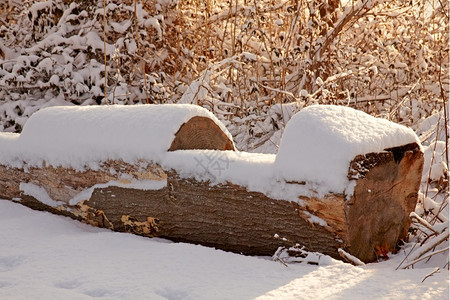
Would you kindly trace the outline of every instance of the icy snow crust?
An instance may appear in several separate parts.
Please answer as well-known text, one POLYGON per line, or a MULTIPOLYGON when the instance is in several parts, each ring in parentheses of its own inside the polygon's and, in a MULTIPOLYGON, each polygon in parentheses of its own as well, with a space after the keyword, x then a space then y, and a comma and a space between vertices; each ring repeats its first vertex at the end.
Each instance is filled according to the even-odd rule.
POLYGON ((96 169, 102 161, 119 159, 132 163, 140 159, 145 159, 160 162, 170 146, 176 133, 182 124, 195 116, 202 116, 212 119, 225 133, 232 140, 231 135, 225 127, 212 113, 201 107, 192 105, 166 104, 167 105, 103 106, 70 106, 46 108, 34 113, 25 125, 21 135, 0 133, 0 163, 18 166, 23 161, 32 166, 40 166, 45 161, 46 165, 69 167, 81 170, 87 167, 96 169))
POLYGON ((418 137, 411 129, 384 119, 376 118, 365 113, 348 107, 325 105, 316 105, 305 108, 290 119, 282 138, 280 148, 275 161, 275 171, 278 178, 290 181, 299 181, 314 182, 323 187, 327 187, 329 192, 343 192, 342 188, 348 185, 347 175, 350 162, 358 155, 382 151, 388 148, 414 143, 420 144, 418 137))

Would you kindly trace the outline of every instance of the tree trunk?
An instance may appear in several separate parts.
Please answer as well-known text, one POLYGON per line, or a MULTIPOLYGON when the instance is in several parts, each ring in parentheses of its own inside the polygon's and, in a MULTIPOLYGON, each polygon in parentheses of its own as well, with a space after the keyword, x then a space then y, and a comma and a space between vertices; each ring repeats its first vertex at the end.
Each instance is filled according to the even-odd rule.
POLYGON ((207 182, 199 182, 191 178, 182 178, 173 170, 165 170, 156 164, 147 162, 133 165, 118 161, 108 161, 100 169, 81 172, 75 170, 49 167, 20 169, 0 166, 0 198, 10 199, 31 207, 65 215, 99 227, 151 237, 161 237, 173 240, 200 244, 234 252, 252 255, 272 255, 279 246, 289 247, 298 243, 310 251, 317 251, 339 259, 338 247, 366 262, 375 261, 380 251, 394 251, 399 240, 405 238, 410 224, 408 216, 416 204, 423 163, 423 154, 416 143, 401 147, 393 148, 383 152, 357 156, 349 166, 349 179, 357 182, 352 195, 330 194, 320 199, 299 196, 304 205, 289 201, 271 199, 262 193, 249 191, 243 187, 231 184, 211 185, 207 182), (95 188, 90 197, 72 206, 67 202, 78 193, 97 184, 120 180, 122 174, 128 174, 134 179, 167 180, 167 184, 159 190, 143 190, 113 186, 95 188), (29 196, 21 194, 20 182, 32 183, 44 188, 52 199, 65 202, 57 207, 48 206, 29 196), (327 224, 310 223, 310 215, 320 216, 327 224))

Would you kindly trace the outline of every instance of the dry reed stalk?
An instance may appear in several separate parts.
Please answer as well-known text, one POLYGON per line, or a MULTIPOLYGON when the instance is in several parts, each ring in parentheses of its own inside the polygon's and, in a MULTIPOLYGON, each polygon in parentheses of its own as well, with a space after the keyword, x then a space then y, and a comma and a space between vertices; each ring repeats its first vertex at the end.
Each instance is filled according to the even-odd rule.
POLYGON ((107 56, 106 37, 106 1, 108 0, 103 0, 103 32, 104 52, 104 70, 105 74, 104 89, 104 104, 107 104, 107 56))

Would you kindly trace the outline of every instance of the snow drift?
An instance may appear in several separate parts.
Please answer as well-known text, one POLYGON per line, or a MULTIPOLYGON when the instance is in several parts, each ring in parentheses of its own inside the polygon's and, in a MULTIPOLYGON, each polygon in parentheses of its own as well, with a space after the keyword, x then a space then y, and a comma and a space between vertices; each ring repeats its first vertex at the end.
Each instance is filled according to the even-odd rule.
POLYGON ((316 105, 305 108, 295 115, 288 123, 282 139, 279 151, 276 157, 275 166, 277 176, 288 181, 311 181, 329 187, 329 191, 340 192, 348 183, 347 177, 349 164, 357 155, 383 151, 389 148, 414 143, 420 144, 418 137, 411 129, 384 119, 376 118, 365 113, 348 107, 325 105, 316 105))
POLYGON ((121 160, 132 163, 142 159, 159 162, 169 147, 181 125, 195 116, 201 116, 213 120, 227 136, 232 141, 231 135, 225 127, 212 113, 201 107, 193 105, 180 105, 168 104, 166 105, 146 105, 124 106, 119 105, 103 106, 67 106, 53 107, 40 110, 29 119, 20 135, 1 133, 0 138, 0 156, 0 163, 7 164, 17 160, 24 161, 29 165, 39 166, 44 162, 48 165, 82 169, 87 166, 95 168, 98 163, 108 160, 121 160))
POLYGON ((349 181, 347 177, 349 164, 356 155, 382 151, 388 148, 413 143, 421 144, 415 133, 409 128, 347 107, 326 105, 316 105, 305 108, 294 116, 288 123, 277 155, 224 151, 187 151, 170 153, 166 152, 180 126, 194 116, 203 116, 212 119, 227 136, 232 141, 231 135, 222 123, 211 113, 205 109, 195 105, 183 104, 168 104, 164 105, 111 106, 55 107, 43 109, 32 115, 21 134, 0 133, 0 164, 19 166, 24 162, 29 166, 39 166, 44 163, 56 167, 71 167, 78 170, 86 168, 97 168, 100 163, 109 160, 120 160, 131 163, 143 159, 160 164, 201 180, 209 180, 214 183, 231 182, 279 198, 306 193, 309 188, 301 187, 294 188, 284 186, 285 181, 308 182, 320 194, 331 192, 341 193, 349 187, 349 181), (197 156, 214 164, 219 168, 218 172, 212 172, 211 166, 200 167, 197 156))

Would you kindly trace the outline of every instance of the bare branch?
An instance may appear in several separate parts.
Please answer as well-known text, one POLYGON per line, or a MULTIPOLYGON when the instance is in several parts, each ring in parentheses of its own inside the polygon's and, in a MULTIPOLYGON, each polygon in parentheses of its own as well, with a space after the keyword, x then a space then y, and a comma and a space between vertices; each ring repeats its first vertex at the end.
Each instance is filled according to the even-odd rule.
POLYGON ((416 220, 416 221, 424 226, 435 234, 437 235, 440 233, 433 228, 431 224, 429 224, 426 220, 422 218, 414 212, 411 212, 410 217, 412 219, 416 220))
POLYGON ((421 247, 413 253, 413 257, 411 259, 414 261, 421 257, 428 252, 449 238, 449 231, 447 227, 445 230, 426 245, 425 245, 421 247))
POLYGON ((407 264, 407 265, 402 268, 405 269, 421 261, 433 256, 437 254, 442 253, 449 250, 449 247, 446 247, 446 248, 436 251, 435 251, 417 259, 407 264))

